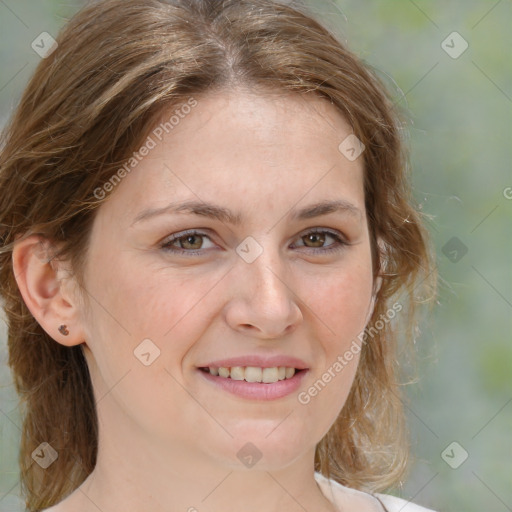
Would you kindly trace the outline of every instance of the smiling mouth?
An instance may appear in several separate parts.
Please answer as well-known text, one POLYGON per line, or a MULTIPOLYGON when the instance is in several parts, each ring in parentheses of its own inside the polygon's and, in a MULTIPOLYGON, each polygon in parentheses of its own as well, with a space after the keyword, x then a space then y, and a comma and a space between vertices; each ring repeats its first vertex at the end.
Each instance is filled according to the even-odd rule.
POLYGON ((250 366, 244 367, 236 366, 238 367, 201 367, 200 370, 211 375, 233 380, 271 384, 279 381, 293 378, 295 374, 305 371, 304 369, 298 369, 291 367, 272 367, 266 368, 250 366))

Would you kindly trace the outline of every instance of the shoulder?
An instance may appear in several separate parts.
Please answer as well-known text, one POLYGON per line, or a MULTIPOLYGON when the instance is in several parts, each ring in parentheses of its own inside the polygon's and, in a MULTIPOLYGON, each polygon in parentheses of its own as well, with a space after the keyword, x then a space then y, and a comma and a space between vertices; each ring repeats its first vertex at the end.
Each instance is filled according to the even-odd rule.
POLYGON ((339 510, 344 510, 343 506, 348 504, 347 497, 354 503, 354 499, 366 507, 365 510, 378 512, 382 512, 382 503, 386 508, 388 512, 434 512, 433 510, 422 507, 404 499, 389 495, 379 494, 372 495, 361 491, 344 486, 332 479, 328 479, 320 473, 315 472, 315 479, 323 493, 339 510))
POLYGON ((48 508, 46 508, 38 510, 38 512, 69 512, 74 511, 72 512, 77 512, 77 509, 71 505, 65 499, 60 502, 48 508))
POLYGON ((407 500, 389 495, 377 494, 376 495, 379 499, 385 506, 388 510, 388 512, 436 512, 431 509, 426 508, 413 503, 407 500))

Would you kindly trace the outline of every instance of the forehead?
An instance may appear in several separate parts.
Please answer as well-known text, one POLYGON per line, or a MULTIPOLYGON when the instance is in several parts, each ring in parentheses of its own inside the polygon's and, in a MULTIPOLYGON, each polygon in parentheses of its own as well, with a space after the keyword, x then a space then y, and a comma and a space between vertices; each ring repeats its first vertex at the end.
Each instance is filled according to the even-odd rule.
POLYGON ((164 113, 148 138, 147 147, 152 146, 116 188, 115 192, 104 207, 121 211, 128 217, 134 218, 141 208, 163 206, 173 200, 190 200, 226 203, 238 211, 278 203, 296 203, 303 198, 311 202, 327 199, 339 199, 347 196, 364 210, 364 192, 362 186, 362 158, 350 162, 340 151, 339 145, 353 131, 336 108, 324 99, 312 94, 264 92, 257 93, 245 90, 211 92, 183 103, 194 107, 180 109, 179 105, 164 113))

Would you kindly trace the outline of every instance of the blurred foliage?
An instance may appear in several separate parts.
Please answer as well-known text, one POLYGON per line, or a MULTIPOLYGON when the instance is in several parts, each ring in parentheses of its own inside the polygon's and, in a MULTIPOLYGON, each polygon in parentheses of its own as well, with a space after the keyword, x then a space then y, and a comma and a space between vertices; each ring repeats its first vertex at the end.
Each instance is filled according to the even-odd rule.
MULTIPOLYGON (((410 476, 400 495, 440 511, 471 511, 501 512, 512 509, 511 475, 512 379, 512 282, 510 268, 512 199, 505 198, 506 187, 511 187, 512 75, 510 63, 512 4, 509 0, 423 1, 399 0, 312 0, 310 4, 358 55, 375 69, 407 116, 416 199, 423 212, 433 217, 428 224, 436 250, 441 281, 437 307, 426 323, 417 344, 420 361, 420 382, 407 388, 409 417, 415 457, 410 476), (470 454, 459 468, 452 470, 440 455, 452 441, 456 441, 470 454), (440 45, 455 30, 470 44, 465 53, 453 60, 440 45), (443 248, 454 236, 468 251, 459 261, 451 261, 443 248)), ((55 35, 66 19, 76 11, 79 2, 8 0, 0 1, 0 124, 5 121, 18 99, 38 59, 29 45, 42 30, 55 35)), ((0 494, 12 493, 0 501, 0 510, 14 510, 18 429, 19 419, 3 351, 0 356, 0 494)))

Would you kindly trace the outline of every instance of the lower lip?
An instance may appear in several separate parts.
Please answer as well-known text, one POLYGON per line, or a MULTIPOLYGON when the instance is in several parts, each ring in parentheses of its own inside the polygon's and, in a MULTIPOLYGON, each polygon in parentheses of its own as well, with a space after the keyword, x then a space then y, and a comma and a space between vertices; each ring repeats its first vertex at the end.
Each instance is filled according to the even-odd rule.
POLYGON ((268 383, 248 382, 244 380, 234 380, 229 378, 212 375, 208 372, 198 369, 197 371, 208 381, 228 392, 234 395, 247 399, 267 401, 279 399, 296 392, 308 370, 299 371, 291 378, 273 383, 268 383))

